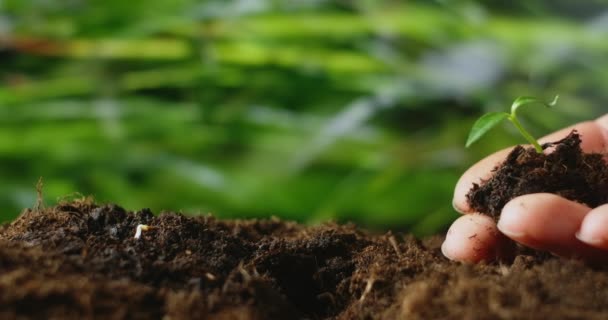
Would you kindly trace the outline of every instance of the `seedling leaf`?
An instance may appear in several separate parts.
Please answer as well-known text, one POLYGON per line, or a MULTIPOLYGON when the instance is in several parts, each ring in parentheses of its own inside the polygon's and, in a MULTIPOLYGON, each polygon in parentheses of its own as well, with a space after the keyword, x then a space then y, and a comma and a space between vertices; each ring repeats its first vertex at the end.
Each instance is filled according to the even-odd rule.
POLYGON ((515 116, 518 109, 522 106, 528 104, 537 103, 543 105, 548 108, 555 106, 558 100, 559 96, 560 95, 556 95, 552 101, 548 103, 543 100, 530 96, 521 96, 516 99, 513 103, 511 107, 511 113, 514 117, 515 116))
POLYGON ((502 121, 510 116, 510 114, 503 112, 492 112, 484 115, 477 120, 474 124, 470 132, 466 143, 466 147, 468 147, 479 139, 488 131, 497 125, 502 121))
POLYGON ((484 115, 476 121, 472 128, 466 143, 466 147, 468 147, 480 138, 489 130, 494 127, 504 119, 508 119, 518 130, 527 141, 534 146, 535 150, 539 153, 543 153, 543 148, 534 137, 527 132, 518 119, 516 113, 519 107, 528 104, 536 103, 541 104, 548 108, 552 107, 556 104, 559 97, 557 94, 552 101, 548 103, 534 97, 528 96, 520 96, 514 101, 511 107, 511 113, 499 112, 488 113, 484 115))

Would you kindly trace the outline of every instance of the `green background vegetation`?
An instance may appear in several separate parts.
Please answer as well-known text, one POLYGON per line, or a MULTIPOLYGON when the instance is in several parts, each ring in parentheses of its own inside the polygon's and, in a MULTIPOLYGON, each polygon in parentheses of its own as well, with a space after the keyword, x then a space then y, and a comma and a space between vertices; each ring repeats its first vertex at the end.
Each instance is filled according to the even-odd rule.
POLYGON ((451 206, 452 188, 463 170, 489 152, 524 141, 508 126, 494 132, 467 151, 463 147, 470 126, 482 112, 505 110, 517 95, 531 95, 548 98, 560 93, 560 102, 553 112, 531 107, 521 111, 526 125, 536 136, 605 113, 608 94, 608 1, 405 1, 243 0, 237 1, 149 0, 0 0, 0 219, 8 220, 36 202, 35 183, 41 175, 45 181, 44 195, 47 205, 77 191, 103 202, 116 202, 127 208, 180 211, 194 214, 211 212, 221 217, 257 217, 274 215, 311 223, 326 220, 353 221, 374 228, 406 229, 423 235, 444 229, 456 215, 451 206))

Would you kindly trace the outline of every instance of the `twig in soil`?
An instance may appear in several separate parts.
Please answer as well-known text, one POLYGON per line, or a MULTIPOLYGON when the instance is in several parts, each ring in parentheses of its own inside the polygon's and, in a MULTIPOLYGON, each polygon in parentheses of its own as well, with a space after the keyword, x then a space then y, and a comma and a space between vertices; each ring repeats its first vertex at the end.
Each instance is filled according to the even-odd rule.
POLYGON ((582 160, 582 161, 584 165, 590 169, 593 169, 591 165, 590 165, 586 162, 584 156, 582 160))
POLYGON ((400 258, 401 256, 401 252, 399 248, 396 240, 394 236, 394 235, 391 234, 388 238, 388 240, 391 245, 395 251, 398 257, 400 258))
POLYGON ((253 268, 253 274, 255 277, 259 277, 260 275, 256 267, 255 266, 251 267, 253 268))
POLYGON ((367 280, 365 289, 359 300, 361 302, 363 302, 366 297, 371 291, 376 280, 373 274, 372 275, 368 280, 367 280))
POLYGON ((136 229, 136 232, 134 237, 135 239, 139 239, 141 237, 142 233, 142 231, 148 231, 153 228, 152 227, 147 225, 141 224, 139 224, 136 229))
POLYGON ((239 272, 243 278, 244 282, 248 282, 250 281, 252 277, 248 271, 244 268, 243 262, 242 260, 239 264, 238 269, 239 272))
POLYGON ((500 264, 499 267, 498 271, 500 272, 502 276, 507 276, 510 272, 510 268, 503 264, 500 264))
POLYGON ((39 177, 39 179, 36 185, 37 198, 35 208, 36 210, 40 210, 44 208, 43 190, 44 186, 43 177, 39 177))

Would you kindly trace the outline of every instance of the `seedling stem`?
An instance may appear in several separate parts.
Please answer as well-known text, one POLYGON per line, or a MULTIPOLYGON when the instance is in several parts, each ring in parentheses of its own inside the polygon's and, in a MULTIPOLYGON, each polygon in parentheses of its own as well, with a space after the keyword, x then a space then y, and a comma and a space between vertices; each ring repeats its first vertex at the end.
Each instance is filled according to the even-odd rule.
POLYGON ((539 153, 543 152, 542 146, 538 142, 521 124, 517 117, 517 110, 522 106, 527 104, 538 103, 543 105, 549 108, 554 106, 557 102, 559 96, 556 96, 551 102, 547 103, 533 97, 522 96, 517 98, 512 104, 510 113, 504 112, 493 112, 485 114, 476 121, 471 130, 465 147, 468 147, 479 139, 488 131, 504 120, 508 120, 517 128, 520 133, 528 142, 534 146, 535 150, 539 153))
POLYGON ((510 121, 511 121, 521 134, 529 143, 533 145, 535 149, 538 153, 542 153, 544 151, 543 150, 541 146, 537 140, 530 134, 529 134, 521 124, 517 118, 512 114, 508 117, 509 122, 510 121))

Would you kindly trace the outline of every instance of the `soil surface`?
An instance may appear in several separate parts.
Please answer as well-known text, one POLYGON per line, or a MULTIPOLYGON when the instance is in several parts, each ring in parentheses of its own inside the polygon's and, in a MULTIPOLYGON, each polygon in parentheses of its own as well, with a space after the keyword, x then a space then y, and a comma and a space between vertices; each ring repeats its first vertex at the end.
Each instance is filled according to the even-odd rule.
POLYGON ((516 197, 526 194, 546 192, 556 194, 568 199, 573 200, 593 208, 608 203, 608 164, 605 160, 606 155, 594 153, 589 154, 583 153, 580 146, 581 140, 577 132, 573 131, 564 139, 556 142, 544 144, 543 149, 554 149, 542 154, 537 153, 534 148, 515 147, 504 162, 495 168, 491 178, 473 186, 467 195, 468 202, 475 211, 485 213, 497 219, 506 203, 516 197))
POLYGON ((573 260, 565 260, 531 252, 519 254, 512 262, 483 265, 466 265, 447 261, 440 252, 441 236, 420 241, 408 235, 394 234, 373 235, 349 225, 330 224, 308 227, 275 219, 222 221, 209 216, 191 217, 169 213, 154 216, 148 209, 130 213, 115 205, 100 205, 85 200, 61 204, 53 208, 25 211, 16 221, 0 228, 0 319, 361 319, 605 319, 608 314, 608 267, 592 267, 573 260), (139 224, 151 226, 138 240, 133 237, 139 224))

